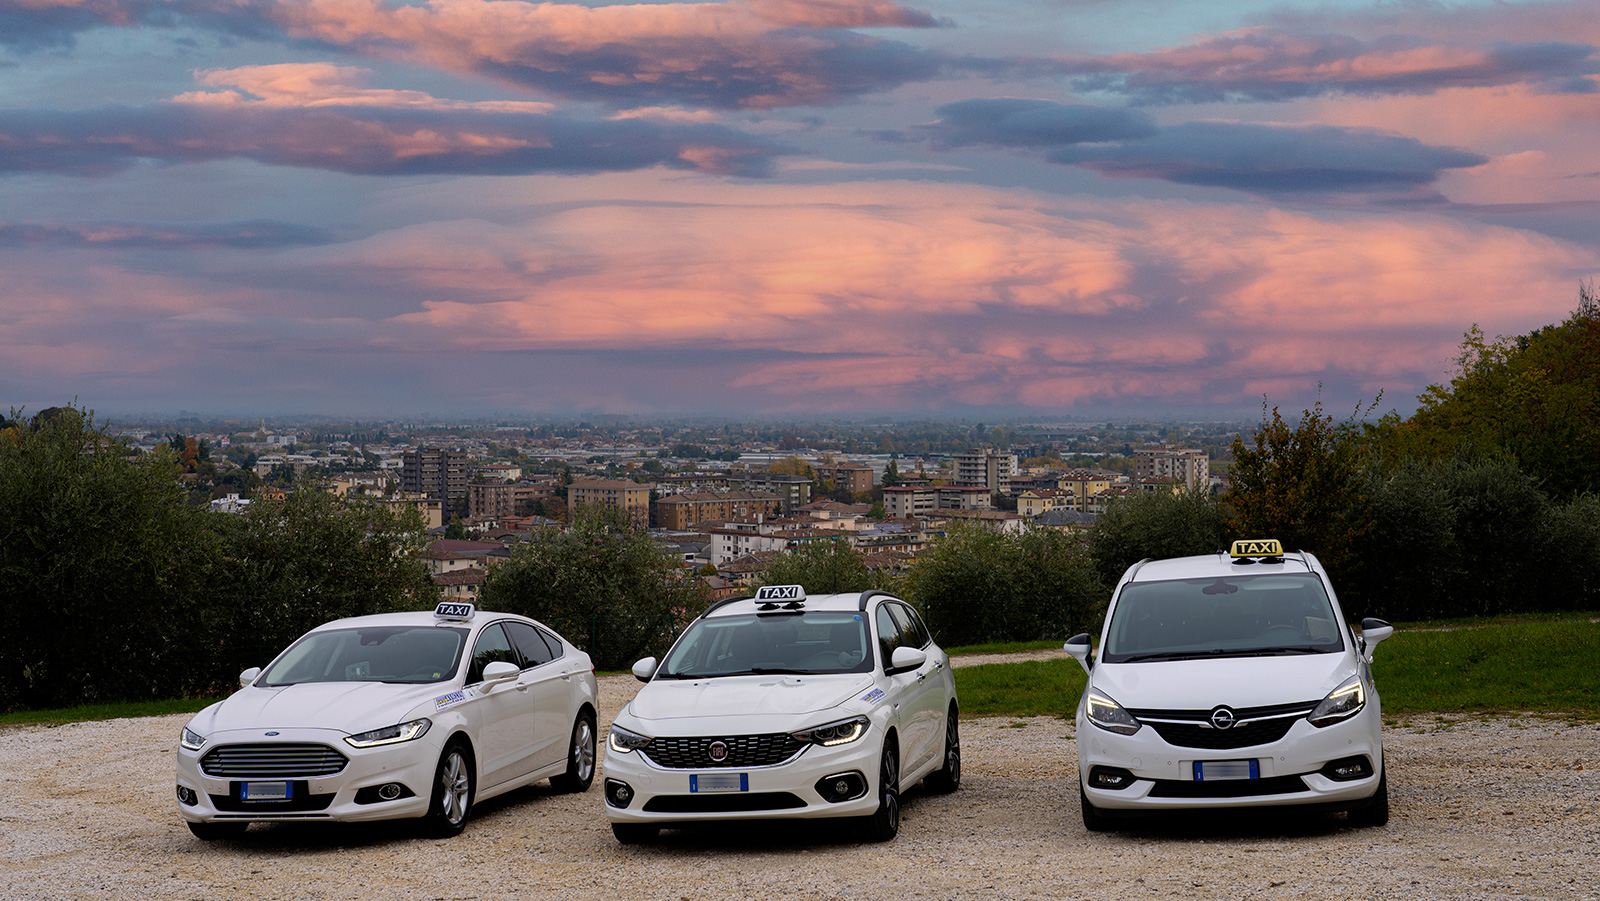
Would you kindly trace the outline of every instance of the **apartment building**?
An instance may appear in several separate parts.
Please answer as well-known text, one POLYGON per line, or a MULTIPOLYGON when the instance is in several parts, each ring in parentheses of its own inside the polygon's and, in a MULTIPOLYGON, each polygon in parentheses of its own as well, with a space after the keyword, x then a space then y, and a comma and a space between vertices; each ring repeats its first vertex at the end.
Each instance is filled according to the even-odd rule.
POLYGON ((820 480, 833 482, 835 489, 846 489, 855 494, 862 494, 872 490, 874 473, 872 467, 866 464, 849 462, 815 464, 813 468, 820 480))
POLYGON ((761 471, 728 474, 727 482, 730 489, 769 492, 777 496, 780 502, 780 511, 783 516, 793 516, 798 509, 811 502, 811 481, 803 476, 761 471))
POLYGON ((979 510, 992 508, 992 494, 987 487, 972 485, 943 485, 937 486, 919 485, 915 486, 892 486, 883 489, 883 501, 886 515, 895 519, 914 519, 935 514, 939 511, 950 510, 979 510))
POLYGON ((494 482, 488 483, 475 482, 468 485, 468 505, 471 518, 475 520, 501 520, 517 516, 519 505, 538 499, 558 496, 559 488, 556 484, 494 482))
POLYGON ((1010 493, 1010 479, 1019 473, 1016 455, 992 449, 984 449, 976 452, 953 455, 954 481, 961 485, 977 485, 985 488, 991 493, 1010 493))
POLYGON ((1032 518, 1057 508, 1076 509, 1076 499, 1072 491, 1056 489, 1030 489, 1019 494, 1017 512, 1024 517, 1032 518))
POLYGON ((620 510, 640 527, 649 527, 650 491, 649 486, 630 481, 612 480, 579 480, 568 486, 567 495, 569 513, 575 513, 583 507, 597 505, 620 510))
POLYGON ((423 448, 404 452, 401 473, 401 490, 410 493, 421 494, 440 501, 442 518, 447 522, 452 517, 466 514, 469 477, 467 452, 437 448, 423 448))
POLYGON ((781 500, 775 493, 763 491, 707 491, 678 494, 663 497, 654 502, 655 523, 657 527, 672 530, 688 530, 706 522, 755 517, 774 517, 781 513, 781 500))
POLYGON ((1170 479, 1181 483, 1193 491, 1209 486, 1209 461, 1204 451, 1199 449, 1186 449, 1168 445, 1140 447, 1135 451, 1136 465, 1135 475, 1140 479, 1170 479))

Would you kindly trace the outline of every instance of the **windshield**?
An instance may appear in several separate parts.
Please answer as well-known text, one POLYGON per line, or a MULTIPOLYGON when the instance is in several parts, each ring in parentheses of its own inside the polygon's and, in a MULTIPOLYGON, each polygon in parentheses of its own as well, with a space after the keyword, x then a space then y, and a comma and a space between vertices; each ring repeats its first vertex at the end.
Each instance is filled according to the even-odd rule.
POLYGON ((275 686, 312 682, 380 682, 421 684, 446 681, 455 674, 468 633, 466 629, 429 626, 392 626, 336 630, 309 634, 294 644, 269 667, 262 677, 262 685, 275 686))
POLYGON ((1108 663, 1187 659, 1207 657, 1340 652, 1345 648, 1329 597, 1315 574, 1244 575, 1130 584, 1124 587, 1113 612, 1101 658, 1108 663))
POLYGON ((679 679, 773 673, 800 674, 826 674, 871 671, 872 665, 864 616, 854 612, 805 612, 797 614, 767 615, 750 614, 697 620, 684 634, 669 653, 659 672, 660 677, 679 679))

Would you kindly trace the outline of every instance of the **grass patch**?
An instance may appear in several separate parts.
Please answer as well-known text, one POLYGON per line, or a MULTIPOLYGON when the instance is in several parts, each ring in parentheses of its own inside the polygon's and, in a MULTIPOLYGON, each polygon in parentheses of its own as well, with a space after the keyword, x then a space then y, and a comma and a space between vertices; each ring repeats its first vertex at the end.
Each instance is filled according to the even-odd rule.
POLYGON ((1600 622, 1517 618, 1472 621, 1450 631, 1400 630, 1377 648, 1373 669, 1386 715, 1465 712, 1500 713, 1525 711, 1600 716, 1600 622))
POLYGON ((201 698, 98 704, 67 708, 10 712, 0 714, 0 726, 33 725, 59 725, 67 723, 165 715, 197 712, 220 698, 201 698))
POLYGON ((1063 642, 1059 640, 1041 640, 1021 642, 1001 642, 945 648, 947 654, 953 656, 998 654, 1050 649, 1061 650, 1063 642))
POLYGON ((1057 659, 981 665, 957 668, 954 672, 961 712, 965 716, 1046 716, 1069 717, 1073 715, 1085 682, 1085 674, 1074 659, 1057 659))

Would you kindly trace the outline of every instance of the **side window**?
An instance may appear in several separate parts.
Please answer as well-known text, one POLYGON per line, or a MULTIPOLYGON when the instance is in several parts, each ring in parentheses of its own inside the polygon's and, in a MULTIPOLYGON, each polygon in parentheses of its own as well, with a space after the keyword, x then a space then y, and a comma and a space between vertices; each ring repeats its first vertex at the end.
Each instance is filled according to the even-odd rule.
POLYGON ((466 684, 472 684, 482 681, 484 668, 490 663, 503 661, 512 663, 521 669, 522 665, 519 657, 512 647, 501 625, 497 623, 486 628, 480 635, 474 648, 470 672, 466 684))
POLYGON ((503 624, 521 653, 525 668, 538 666, 551 661, 555 656, 541 632, 534 626, 524 623, 511 621, 503 624))
POLYGON ((902 645, 902 637, 899 627, 894 621, 889 610, 890 605, 880 605, 876 613, 875 621, 882 666, 887 671, 890 667, 894 650, 902 645))
POLYGON ((885 604, 891 611, 892 615, 904 638, 904 644, 909 647, 920 648, 925 648, 931 643, 931 637, 914 610, 904 604, 885 604))
POLYGON ((538 629, 539 634, 543 638, 551 653, 551 659, 556 659, 564 656, 564 647, 561 639, 554 635, 554 634, 543 629, 538 629))

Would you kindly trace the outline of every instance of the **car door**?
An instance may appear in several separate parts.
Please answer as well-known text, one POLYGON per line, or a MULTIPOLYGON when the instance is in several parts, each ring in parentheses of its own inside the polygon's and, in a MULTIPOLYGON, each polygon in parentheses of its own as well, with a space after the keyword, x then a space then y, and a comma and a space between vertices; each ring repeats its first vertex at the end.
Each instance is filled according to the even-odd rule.
POLYGON ((931 686, 921 669, 888 674, 894 649, 907 645, 907 636, 891 612, 891 603, 881 603, 874 614, 874 622, 881 658, 890 686, 888 701, 892 704, 900 739, 901 772, 903 776, 924 763, 929 755, 926 716, 931 686))
POLYGON ((509 620, 504 626, 523 657, 524 668, 515 689, 529 696, 533 704, 533 729, 527 736, 530 761, 529 772, 566 760, 567 744, 575 715, 573 700, 574 690, 570 672, 560 659, 561 648, 559 640, 530 624, 509 620))
POLYGON ((486 692, 482 682, 484 667, 493 662, 510 662, 522 667, 522 659, 512 644, 501 623, 492 623, 481 631, 474 646, 467 684, 476 688, 480 722, 475 751, 479 758, 483 787, 487 788, 526 774, 532 770, 531 742, 527 738, 536 731, 536 696, 521 689, 520 680, 496 685, 486 692))
POLYGON ((915 672, 917 688, 913 698, 908 699, 908 715, 913 724, 908 727, 916 735, 919 756, 907 759, 906 771, 910 771, 942 755, 945 714, 948 702, 945 689, 945 680, 941 678, 944 667, 944 654, 936 652, 930 637, 913 611, 902 603, 884 603, 900 632, 904 646, 921 649, 928 653, 928 658, 915 672))

